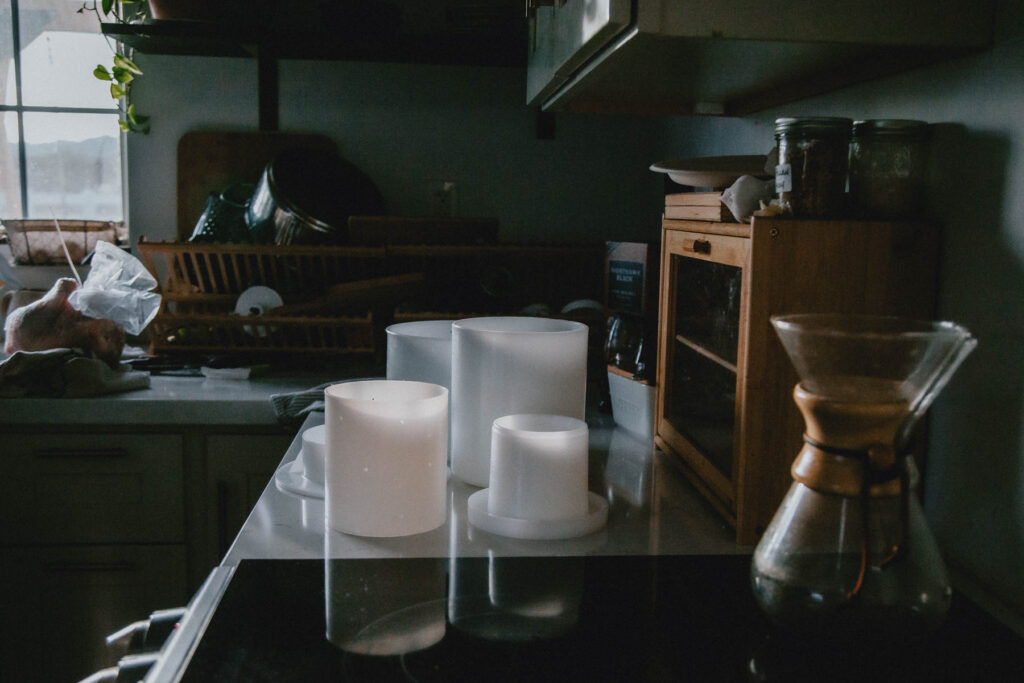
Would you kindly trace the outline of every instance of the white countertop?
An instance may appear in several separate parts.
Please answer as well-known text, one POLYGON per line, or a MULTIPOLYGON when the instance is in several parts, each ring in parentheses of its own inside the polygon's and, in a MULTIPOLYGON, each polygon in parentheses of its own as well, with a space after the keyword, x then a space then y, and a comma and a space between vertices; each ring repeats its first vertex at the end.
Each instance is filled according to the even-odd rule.
MULTIPOLYGON (((608 415, 587 419, 590 430, 589 488, 609 501, 608 519, 605 528, 580 538, 546 541, 526 541, 497 536, 473 527, 467 520, 467 498, 479 489, 448 476, 448 510, 445 524, 430 532, 397 538, 366 538, 325 530, 325 506, 322 499, 307 498, 280 491, 271 479, 218 568, 214 569, 189 605, 189 615, 165 648, 161 658, 145 679, 150 682, 176 681, 242 560, 306 560, 414 557, 428 558, 539 556, 749 554, 753 549, 735 544, 735 533, 654 445, 614 425, 608 415)), ((325 422, 323 412, 311 412, 282 458, 280 467, 290 466, 300 453, 302 431, 325 422)))
POLYGON ((134 425, 182 425, 189 424, 218 425, 275 424, 277 419, 270 401, 270 395, 306 390, 327 382, 345 378, 312 373, 304 374, 291 373, 243 380, 215 379, 199 377, 151 376, 149 388, 93 397, 68 399, 50 398, 22 398, 0 399, 0 425, 66 425, 115 423, 134 425))
MULTIPOLYGON (((590 489, 610 501, 606 528, 581 538, 553 541, 525 541, 497 536, 471 526, 467 518, 467 497, 478 489, 449 476, 447 521, 431 532, 398 538, 366 538, 325 530, 325 509, 323 499, 305 498, 279 490, 273 480, 269 483, 221 564, 235 567, 242 559, 304 559, 341 558, 518 556, 750 553, 751 548, 737 546, 734 532, 686 480, 664 454, 602 416, 590 419, 590 489)), ((311 413, 282 459, 282 467, 291 463, 301 451, 301 430, 323 423, 323 412, 311 413)))

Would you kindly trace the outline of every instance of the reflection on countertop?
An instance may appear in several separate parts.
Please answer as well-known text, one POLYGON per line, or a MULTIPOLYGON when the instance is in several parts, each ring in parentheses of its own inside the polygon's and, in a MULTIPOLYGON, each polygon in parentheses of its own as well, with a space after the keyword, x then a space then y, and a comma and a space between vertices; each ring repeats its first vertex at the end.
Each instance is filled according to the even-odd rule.
MULTIPOLYGON (((578 538, 546 541, 513 539, 490 534, 468 524, 467 498, 479 489, 449 476, 447 521, 441 527, 425 533, 397 538, 368 538, 325 530, 324 500, 283 492, 271 480, 221 564, 232 566, 244 559, 299 559, 334 558, 540 556, 663 554, 725 554, 748 553, 752 550, 735 544, 734 532, 682 476, 665 454, 623 429, 615 426, 608 416, 588 417, 590 432, 589 489, 609 500, 608 524, 603 530, 578 538)), ((282 467, 287 467, 299 456, 302 435, 298 435, 282 459, 282 467)), ((324 423, 324 414, 316 411, 307 417, 302 430, 324 423)))

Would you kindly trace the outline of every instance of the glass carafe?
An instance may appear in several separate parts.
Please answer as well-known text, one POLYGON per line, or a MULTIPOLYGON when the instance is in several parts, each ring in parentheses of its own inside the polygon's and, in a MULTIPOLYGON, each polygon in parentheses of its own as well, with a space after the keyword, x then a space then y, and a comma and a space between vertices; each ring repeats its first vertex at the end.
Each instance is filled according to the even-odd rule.
POLYGON ((915 493, 917 474, 911 454, 914 426, 976 343, 967 330, 953 323, 913 321, 901 318, 804 314, 772 317, 772 323, 800 377, 793 396, 805 420, 804 444, 792 466, 793 483, 755 550, 752 566, 752 586, 757 603, 780 627, 801 637, 874 641, 893 643, 926 634, 940 624, 949 608, 952 590, 946 570, 915 493))

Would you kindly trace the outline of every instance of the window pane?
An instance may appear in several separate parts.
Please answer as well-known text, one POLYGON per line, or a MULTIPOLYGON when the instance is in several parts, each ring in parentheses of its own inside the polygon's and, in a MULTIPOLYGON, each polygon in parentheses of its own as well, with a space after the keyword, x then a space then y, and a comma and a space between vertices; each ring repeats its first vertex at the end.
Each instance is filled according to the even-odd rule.
POLYGON ((0 87, 3 103, 9 105, 16 105, 13 54, 13 38, 10 5, 8 0, 0 0, 0 40, 0 87))
POLYGON ((19 0, 19 13, 23 104, 27 106, 97 107, 112 108, 116 105, 109 95, 109 84, 98 80, 92 74, 93 69, 101 63, 110 68, 113 53, 105 38, 99 32, 99 23, 94 13, 89 12, 77 13, 83 0, 19 0))
POLYGON ((27 163, 28 218, 65 218, 122 220, 120 148, 120 135, 116 114, 72 114, 24 113, 24 120, 27 163))
POLYGON ((2 112, 2 126, 0 126, 0 163, 0 218, 22 218, 22 212, 20 190, 20 173, 18 159, 18 136, 16 114, 12 112, 2 112))

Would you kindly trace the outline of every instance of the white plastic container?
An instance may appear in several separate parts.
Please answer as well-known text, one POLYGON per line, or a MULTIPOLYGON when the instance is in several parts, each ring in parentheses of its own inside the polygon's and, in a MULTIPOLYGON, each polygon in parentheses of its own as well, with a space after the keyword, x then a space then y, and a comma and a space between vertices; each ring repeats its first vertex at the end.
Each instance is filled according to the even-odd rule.
POLYGON ((468 519, 472 525, 493 534, 528 540, 549 540, 574 538, 591 534, 603 527, 607 521, 608 501, 588 490, 589 428, 583 420, 560 415, 540 414, 513 414, 496 419, 493 424, 489 487, 471 494, 467 501, 468 519))
POLYGON ((300 457, 303 470, 303 476, 310 481, 323 486, 325 477, 326 429, 324 425, 307 428, 302 435, 302 447, 300 453, 300 457))
POLYGON ((446 504, 448 425, 448 390, 440 385, 418 382, 387 380, 367 380, 330 385, 325 390, 326 458, 325 469, 325 507, 327 524, 330 529, 359 536, 390 537, 422 533, 440 526, 446 519, 446 504))
POLYGON ((473 486, 486 487, 489 482, 492 425, 495 419, 507 415, 525 413, 564 415, 582 420, 585 412, 588 329, 585 324, 566 320, 528 317, 485 317, 456 321, 452 327, 452 439, 451 468, 454 475, 473 486))
POLYGON ((504 416, 495 420, 492 429, 489 513, 506 517, 540 520, 576 518, 586 515, 588 508, 588 427, 584 421, 563 416, 519 414, 504 416))
POLYGON ((392 324, 386 328, 387 345, 386 368, 386 379, 420 381, 451 388, 452 328, 452 322, 448 320, 431 320, 392 324))
POLYGON ((641 439, 653 441, 656 409, 656 387, 624 377, 608 370, 608 376, 613 418, 617 425, 624 428, 641 439))

